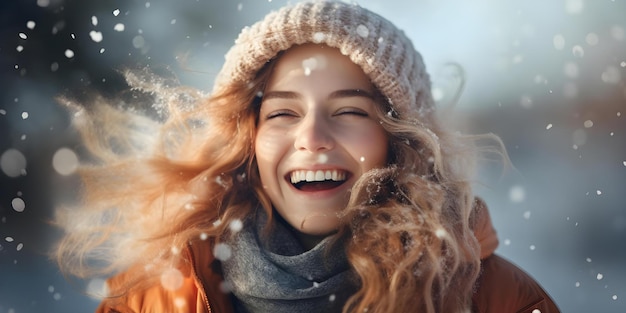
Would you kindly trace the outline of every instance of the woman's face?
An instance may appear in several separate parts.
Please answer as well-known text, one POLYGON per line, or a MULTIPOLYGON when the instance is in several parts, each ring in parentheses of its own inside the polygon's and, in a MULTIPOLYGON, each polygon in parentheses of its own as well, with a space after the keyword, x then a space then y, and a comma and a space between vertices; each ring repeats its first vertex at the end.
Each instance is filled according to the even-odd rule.
POLYGON ((388 152, 388 137, 377 116, 374 98, 374 88, 362 69, 336 49, 321 45, 307 44, 289 49, 277 61, 268 81, 261 106, 255 144, 256 156, 262 185, 277 212, 293 227, 305 235, 325 236, 337 230, 340 222, 337 214, 346 207, 351 189, 357 179, 366 171, 386 165, 388 152))

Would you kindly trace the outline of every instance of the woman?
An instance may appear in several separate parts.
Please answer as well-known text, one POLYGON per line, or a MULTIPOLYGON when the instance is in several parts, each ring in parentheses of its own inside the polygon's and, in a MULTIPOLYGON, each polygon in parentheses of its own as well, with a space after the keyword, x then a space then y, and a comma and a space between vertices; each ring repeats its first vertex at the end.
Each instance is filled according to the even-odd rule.
POLYGON ((97 312, 538 312, 559 312, 550 298, 532 278, 493 253, 498 242, 485 205, 473 195, 470 184, 475 137, 454 134, 438 122, 425 66, 409 39, 389 21, 357 5, 318 1, 296 4, 274 12, 241 33, 216 80, 213 93, 206 98, 192 90, 175 89, 163 121, 157 123, 139 114, 98 104, 80 111, 75 120, 88 148, 100 162, 81 168, 85 194, 80 211, 63 211, 58 220, 68 233, 56 251, 61 268, 78 276, 118 273, 108 281, 108 293, 97 312))

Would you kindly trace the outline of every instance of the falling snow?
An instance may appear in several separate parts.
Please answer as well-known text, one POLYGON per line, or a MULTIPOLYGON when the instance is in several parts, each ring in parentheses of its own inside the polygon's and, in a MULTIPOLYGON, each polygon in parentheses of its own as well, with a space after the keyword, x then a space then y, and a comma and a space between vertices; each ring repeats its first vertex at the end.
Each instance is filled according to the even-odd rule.
POLYGON ((13 149, 7 149, 0 157, 0 168, 4 174, 10 177, 17 177, 23 174, 25 170, 27 165, 27 161, 25 157, 19 150, 13 149))
POLYGON ((585 38, 585 40, 589 46, 595 46, 599 44, 599 38, 597 34, 595 33, 589 33, 585 38))
POLYGON ((436 237, 440 239, 441 239, 447 236, 447 232, 446 230, 442 228, 438 228, 435 232, 436 237))
POLYGON ((236 219, 232 221, 231 221, 229 225, 230 230, 233 232, 238 232, 242 230, 243 228, 243 223, 241 220, 237 219, 236 219))
POLYGON ((584 57, 585 53, 585 52, 582 46, 578 45, 575 45, 572 49, 572 54, 576 57, 580 58, 584 57))
POLYGON ((170 249, 173 255, 177 255, 180 254, 181 251, 180 248, 176 247, 177 246, 172 246, 171 249, 170 249))
POLYGON ((92 41, 93 40, 95 42, 101 42, 103 40, 103 36, 101 32, 96 31, 92 30, 89 34, 92 41))
POLYGON ((327 64, 327 60, 322 56, 316 56, 303 60, 302 65, 303 68, 306 76, 310 75, 310 73, 314 70, 321 69, 325 68, 327 64))
POLYGON ((563 50, 565 46, 565 39, 563 35, 559 34, 558 34, 553 37, 553 45, 556 50, 563 50))
POLYGON ((174 268, 170 268, 165 270, 161 275, 160 281, 163 288, 170 291, 174 291, 179 289, 183 285, 184 279, 183 275, 179 270, 174 268))
POLYGON ((73 58, 74 56, 74 52, 70 49, 66 49, 64 55, 69 59, 73 58))
MULTIPOLYGON (((433 99, 437 102, 442 100, 444 98, 445 94, 445 92, 440 88, 434 87, 431 92, 432 92, 433 99)), ((388 112, 388 116, 391 116, 391 114, 392 113, 388 112)))
POLYGON ((515 185, 517 186, 512 186, 509 190, 509 200, 513 203, 520 203, 524 201, 526 196, 524 187, 519 185, 515 185))
POLYGON ((11 203, 13 208, 16 212, 23 212, 25 208, 25 203, 23 199, 19 198, 14 198, 11 203))
POLYGON ((566 13, 571 14, 581 14, 584 8, 584 1, 582 0, 566 0, 565 3, 565 9, 566 13))
POLYGON ((576 148, 580 147, 586 144, 587 140, 587 132, 583 129, 576 129, 572 134, 572 139, 573 143, 576 148))
POLYGON ((143 36, 139 35, 136 35, 132 40, 132 44, 134 48, 139 49, 144 48, 145 46, 145 40, 143 36))
POLYGON ((608 66, 602 73, 601 76, 601 80, 604 82, 608 84, 616 85, 620 83, 621 81, 621 74, 620 70, 616 67, 612 66, 608 66))
POLYGON ((187 304, 186 298, 178 297, 174 299, 174 305, 178 308, 182 308, 186 306, 187 304))
POLYGON ((101 299, 107 296, 108 292, 106 282, 104 279, 100 278, 92 278, 88 283, 85 290, 88 295, 97 299, 101 299))
POLYGON ((221 261, 225 261, 229 259, 232 255, 232 252, 230 246, 226 244, 223 243, 219 243, 215 245, 213 252, 215 258, 221 261))
POLYGON ((530 95, 523 95, 520 99, 520 105, 524 108, 529 109, 533 107, 533 101, 530 95))
POLYGON ((356 31, 358 35, 364 38, 367 38, 369 35, 369 30, 366 26, 361 24, 357 26, 356 31))
POLYGON ((319 43, 323 42, 326 36, 324 33, 320 32, 315 32, 313 36, 313 40, 315 43, 319 43))
POLYGON ((302 61, 302 66, 304 71, 304 75, 307 76, 309 76, 313 70, 315 70, 318 66, 318 58, 314 57, 310 57, 312 58, 308 58, 302 61))

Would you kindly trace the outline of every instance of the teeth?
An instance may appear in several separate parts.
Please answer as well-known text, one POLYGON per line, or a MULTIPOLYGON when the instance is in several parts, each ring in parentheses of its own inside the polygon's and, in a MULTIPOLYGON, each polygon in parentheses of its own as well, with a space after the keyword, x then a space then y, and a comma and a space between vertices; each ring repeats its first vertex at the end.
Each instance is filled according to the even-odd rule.
POLYGON ((295 184, 304 181, 309 182, 330 180, 337 181, 344 181, 346 178, 346 172, 339 170, 328 170, 324 171, 320 170, 315 171, 305 170, 298 170, 292 172, 290 176, 291 183, 295 184))

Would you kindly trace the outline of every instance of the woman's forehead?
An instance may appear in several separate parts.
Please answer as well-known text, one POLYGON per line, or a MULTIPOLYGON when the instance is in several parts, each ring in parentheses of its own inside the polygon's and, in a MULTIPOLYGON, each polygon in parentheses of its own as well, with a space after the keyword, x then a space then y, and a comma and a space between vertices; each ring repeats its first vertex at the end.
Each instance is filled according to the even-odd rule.
POLYGON ((266 89, 280 88, 283 86, 302 84, 301 88, 306 88, 310 82, 332 84, 336 89, 349 88, 357 88, 367 90, 371 92, 373 88, 369 77, 363 72, 362 68, 350 60, 350 58, 342 54, 338 49, 318 44, 305 44, 296 46, 284 51, 275 61, 277 62, 272 69, 266 89))

